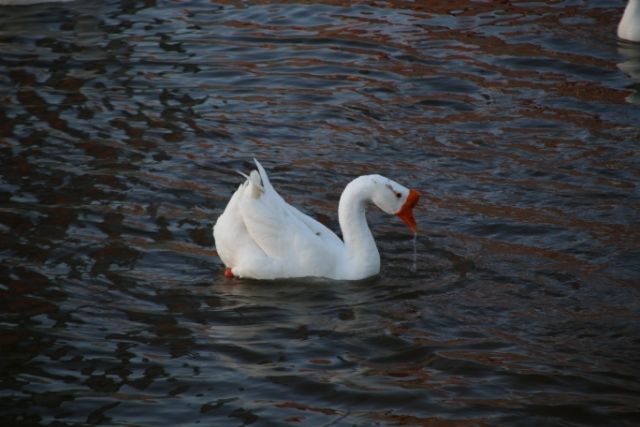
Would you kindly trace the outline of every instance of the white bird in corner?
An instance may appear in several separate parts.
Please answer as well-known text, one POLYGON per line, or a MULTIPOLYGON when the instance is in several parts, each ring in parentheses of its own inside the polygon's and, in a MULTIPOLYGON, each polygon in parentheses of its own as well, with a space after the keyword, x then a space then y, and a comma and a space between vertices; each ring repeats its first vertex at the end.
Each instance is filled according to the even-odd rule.
POLYGON ((629 0, 617 29, 617 34, 619 38, 635 42, 640 42, 640 0, 629 0))
POLYGON ((366 207, 370 201, 386 213, 398 215, 415 234, 417 229, 412 210, 419 200, 420 194, 380 175, 367 175, 356 178, 347 185, 340 198, 338 212, 340 226, 344 241, 322 224, 285 202, 272 186, 265 170, 258 161, 254 160, 257 167, 238 188, 214 226, 213 231, 217 252, 226 267, 225 276, 258 279, 275 279, 309 277, 319 277, 340 280, 360 280, 376 275, 380 270, 380 256, 375 242, 366 220, 366 207))

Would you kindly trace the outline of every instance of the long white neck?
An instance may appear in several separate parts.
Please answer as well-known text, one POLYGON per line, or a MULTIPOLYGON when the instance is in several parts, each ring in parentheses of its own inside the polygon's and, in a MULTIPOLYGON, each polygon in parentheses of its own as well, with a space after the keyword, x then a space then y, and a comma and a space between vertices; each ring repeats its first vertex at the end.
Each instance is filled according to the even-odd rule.
POLYGON ((618 27, 617 33, 620 38, 632 41, 640 42, 640 0, 629 0, 621 20, 618 27))
POLYGON ((380 259, 378 250, 374 239, 366 220, 366 208, 371 200, 374 185, 372 176, 361 176, 348 184, 342 194, 340 199, 338 212, 340 225, 346 250, 346 259, 345 268, 349 275, 352 275, 351 279, 358 279, 368 277, 379 273, 380 267, 380 259))

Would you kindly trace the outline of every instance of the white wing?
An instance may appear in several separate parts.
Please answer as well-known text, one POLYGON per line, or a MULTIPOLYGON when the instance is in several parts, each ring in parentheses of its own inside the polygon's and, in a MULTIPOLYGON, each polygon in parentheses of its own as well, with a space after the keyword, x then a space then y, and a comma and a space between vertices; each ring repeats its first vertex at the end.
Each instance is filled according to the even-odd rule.
POLYGON ((247 182, 249 187, 243 193, 239 201, 239 209, 245 226, 252 240, 268 257, 283 263, 282 268, 289 274, 297 274, 301 271, 308 275, 318 274, 316 269, 336 264, 332 261, 341 254, 342 242, 331 230, 287 203, 282 198, 271 185, 265 170, 256 159, 258 174, 254 171, 247 182))
POLYGON ((329 229, 284 201, 272 186, 264 169, 259 162, 255 161, 258 170, 252 171, 245 182, 241 184, 216 222, 213 231, 217 251, 224 264, 240 277, 249 277, 263 279, 310 276, 335 277, 338 265, 345 255, 344 243, 329 229))

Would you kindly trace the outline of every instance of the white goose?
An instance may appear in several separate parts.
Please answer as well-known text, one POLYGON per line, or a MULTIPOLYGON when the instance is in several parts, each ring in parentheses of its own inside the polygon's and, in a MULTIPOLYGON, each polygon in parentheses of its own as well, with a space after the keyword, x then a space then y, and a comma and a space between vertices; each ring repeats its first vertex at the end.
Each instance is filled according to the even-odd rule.
POLYGON ((344 242, 329 229, 284 201, 272 186, 264 169, 258 161, 254 160, 258 170, 253 170, 232 196, 227 206, 213 227, 213 234, 218 254, 226 266, 225 276, 230 277, 265 279, 320 277, 339 280, 359 280, 378 274, 380 270, 380 257, 373 237, 366 221, 365 212, 368 202, 372 202, 385 212, 399 216, 415 234, 417 229, 412 210, 419 199, 419 193, 380 175, 360 176, 349 183, 341 195, 338 212, 344 242))
POLYGON ((640 0, 629 0, 617 29, 617 34, 619 38, 635 42, 640 42, 640 0))

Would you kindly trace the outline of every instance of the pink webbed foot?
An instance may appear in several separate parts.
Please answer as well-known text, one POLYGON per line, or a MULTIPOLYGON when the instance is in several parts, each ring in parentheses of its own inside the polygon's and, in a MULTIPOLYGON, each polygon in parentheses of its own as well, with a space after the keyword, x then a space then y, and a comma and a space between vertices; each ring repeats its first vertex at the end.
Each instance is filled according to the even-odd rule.
POLYGON ((226 278, 231 279, 235 277, 233 273, 231 268, 226 268, 224 274, 226 278))

